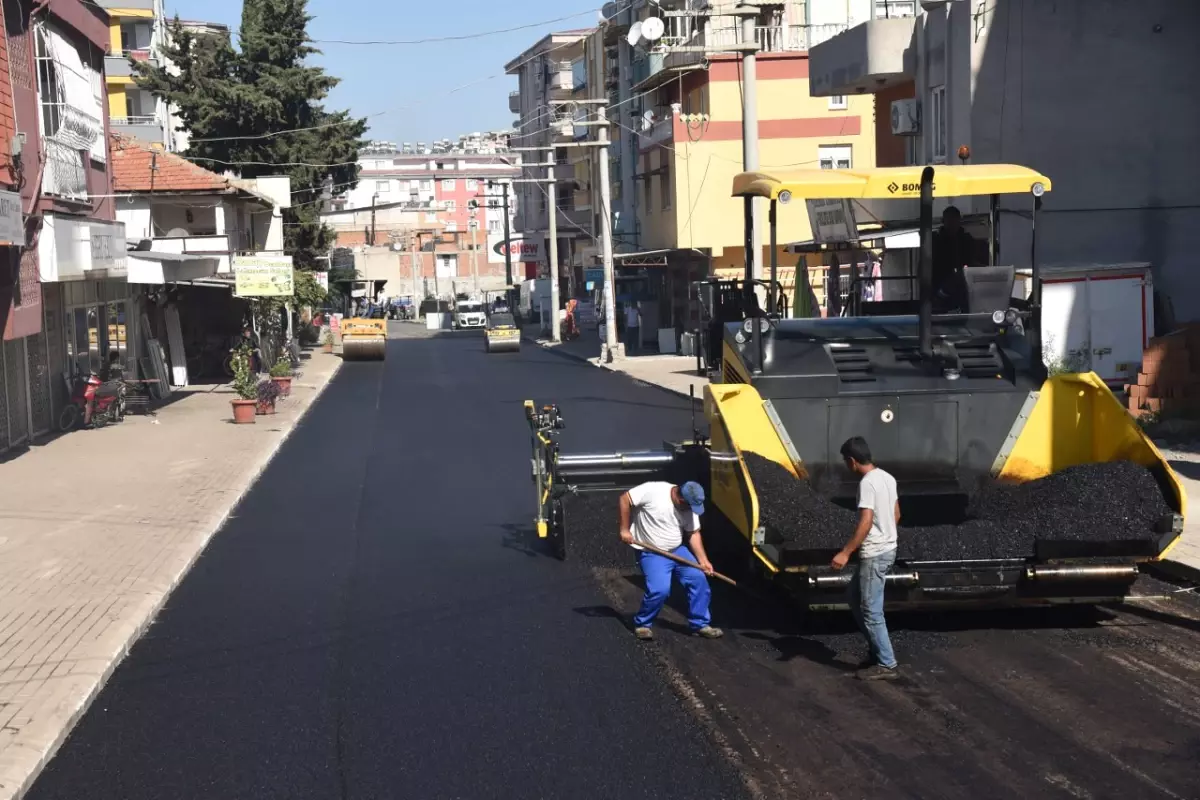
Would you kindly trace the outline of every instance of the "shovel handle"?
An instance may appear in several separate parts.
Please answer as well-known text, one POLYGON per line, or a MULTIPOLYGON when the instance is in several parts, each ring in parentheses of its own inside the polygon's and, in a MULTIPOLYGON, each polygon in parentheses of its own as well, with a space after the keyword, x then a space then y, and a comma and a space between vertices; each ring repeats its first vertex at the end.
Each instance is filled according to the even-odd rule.
MULTIPOLYGON (((638 547, 669 559, 684 566, 692 567, 697 569, 701 569, 698 563, 644 543, 637 543, 638 547)), ((711 576, 733 586, 738 586, 737 582, 731 578, 720 573, 714 571, 711 576)))

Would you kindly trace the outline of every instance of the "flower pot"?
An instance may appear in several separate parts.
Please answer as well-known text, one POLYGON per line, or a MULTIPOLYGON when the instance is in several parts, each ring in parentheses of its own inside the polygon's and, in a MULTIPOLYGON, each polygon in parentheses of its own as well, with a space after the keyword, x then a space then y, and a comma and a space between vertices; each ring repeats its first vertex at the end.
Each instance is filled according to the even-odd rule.
POLYGON ((323 345, 323 353, 333 353, 333 343, 327 343, 323 345))
POLYGON ((268 415, 276 413, 275 402, 273 401, 256 401, 256 415, 268 415))
POLYGON ((255 422, 255 410, 257 402, 254 400, 233 399, 231 402, 233 410, 233 415, 235 424, 251 424, 255 422))
POLYGON ((286 397, 290 395, 292 376, 273 376, 272 381, 279 385, 281 392, 281 396, 286 397))

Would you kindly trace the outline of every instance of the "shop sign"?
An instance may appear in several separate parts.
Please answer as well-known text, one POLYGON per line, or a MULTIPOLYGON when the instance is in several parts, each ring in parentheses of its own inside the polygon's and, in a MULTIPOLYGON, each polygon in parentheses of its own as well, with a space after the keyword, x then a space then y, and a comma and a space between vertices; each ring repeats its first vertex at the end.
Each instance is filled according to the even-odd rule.
POLYGON ((602 284, 604 277, 604 270, 602 266, 601 268, 586 268, 584 271, 584 280, 589 283, 602 284))
POLYGON ((236 295, 240 297, 289 297, 294 295, 294 274, 291 256, 238 256, 233 259, 236 295))
POLYGON ((814 242, 819 244, 856 241, 858 237, 858 230, 852 201, 847 199, 822 199, 806 201, 814 242))
MULTIPOLYGON (((540 260, 540 249, 541 243, 537 241, 514 238, 507 241, 507 246, 511 251, 514 259, 523 262, 536 262, 540 260)), ((506 251, 506 243, 502 238, 493 245, 493 252, 503 256, 506 251)))
POLYGON ((22 212, 22 201, 19 195, 12 192, 0 191, 0 245, 23 245, 25 241, 25 236, 22 212))

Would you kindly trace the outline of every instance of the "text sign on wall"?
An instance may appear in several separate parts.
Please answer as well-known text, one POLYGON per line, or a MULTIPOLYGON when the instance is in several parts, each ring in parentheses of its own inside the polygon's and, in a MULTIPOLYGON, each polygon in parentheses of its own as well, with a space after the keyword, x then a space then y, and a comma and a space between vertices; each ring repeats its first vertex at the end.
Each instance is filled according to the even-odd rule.
POLYGON ((240 256, 234 258, 235 292, 240 297, 289 297, 294 295, 294 279, 292 259, 290 256, 240 256))
POLYGON ((845 199, 821 199, 806 201, 814 242, 818 243, 849 242, 858 240, 857 226, 852 201, 845 199))

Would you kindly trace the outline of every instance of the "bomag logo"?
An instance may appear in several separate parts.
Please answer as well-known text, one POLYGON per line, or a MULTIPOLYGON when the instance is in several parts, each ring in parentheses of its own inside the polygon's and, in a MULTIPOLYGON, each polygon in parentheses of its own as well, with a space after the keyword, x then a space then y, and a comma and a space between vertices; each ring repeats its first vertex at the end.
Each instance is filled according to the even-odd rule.
MULTIPOLYGON (((899 184, 893 181, 886 188, 893 195, 898 193, 905 194, 920 193, 920 182, 899 184)), ((936 190, 936 184, 931 184, 931 190, 936 190)))

